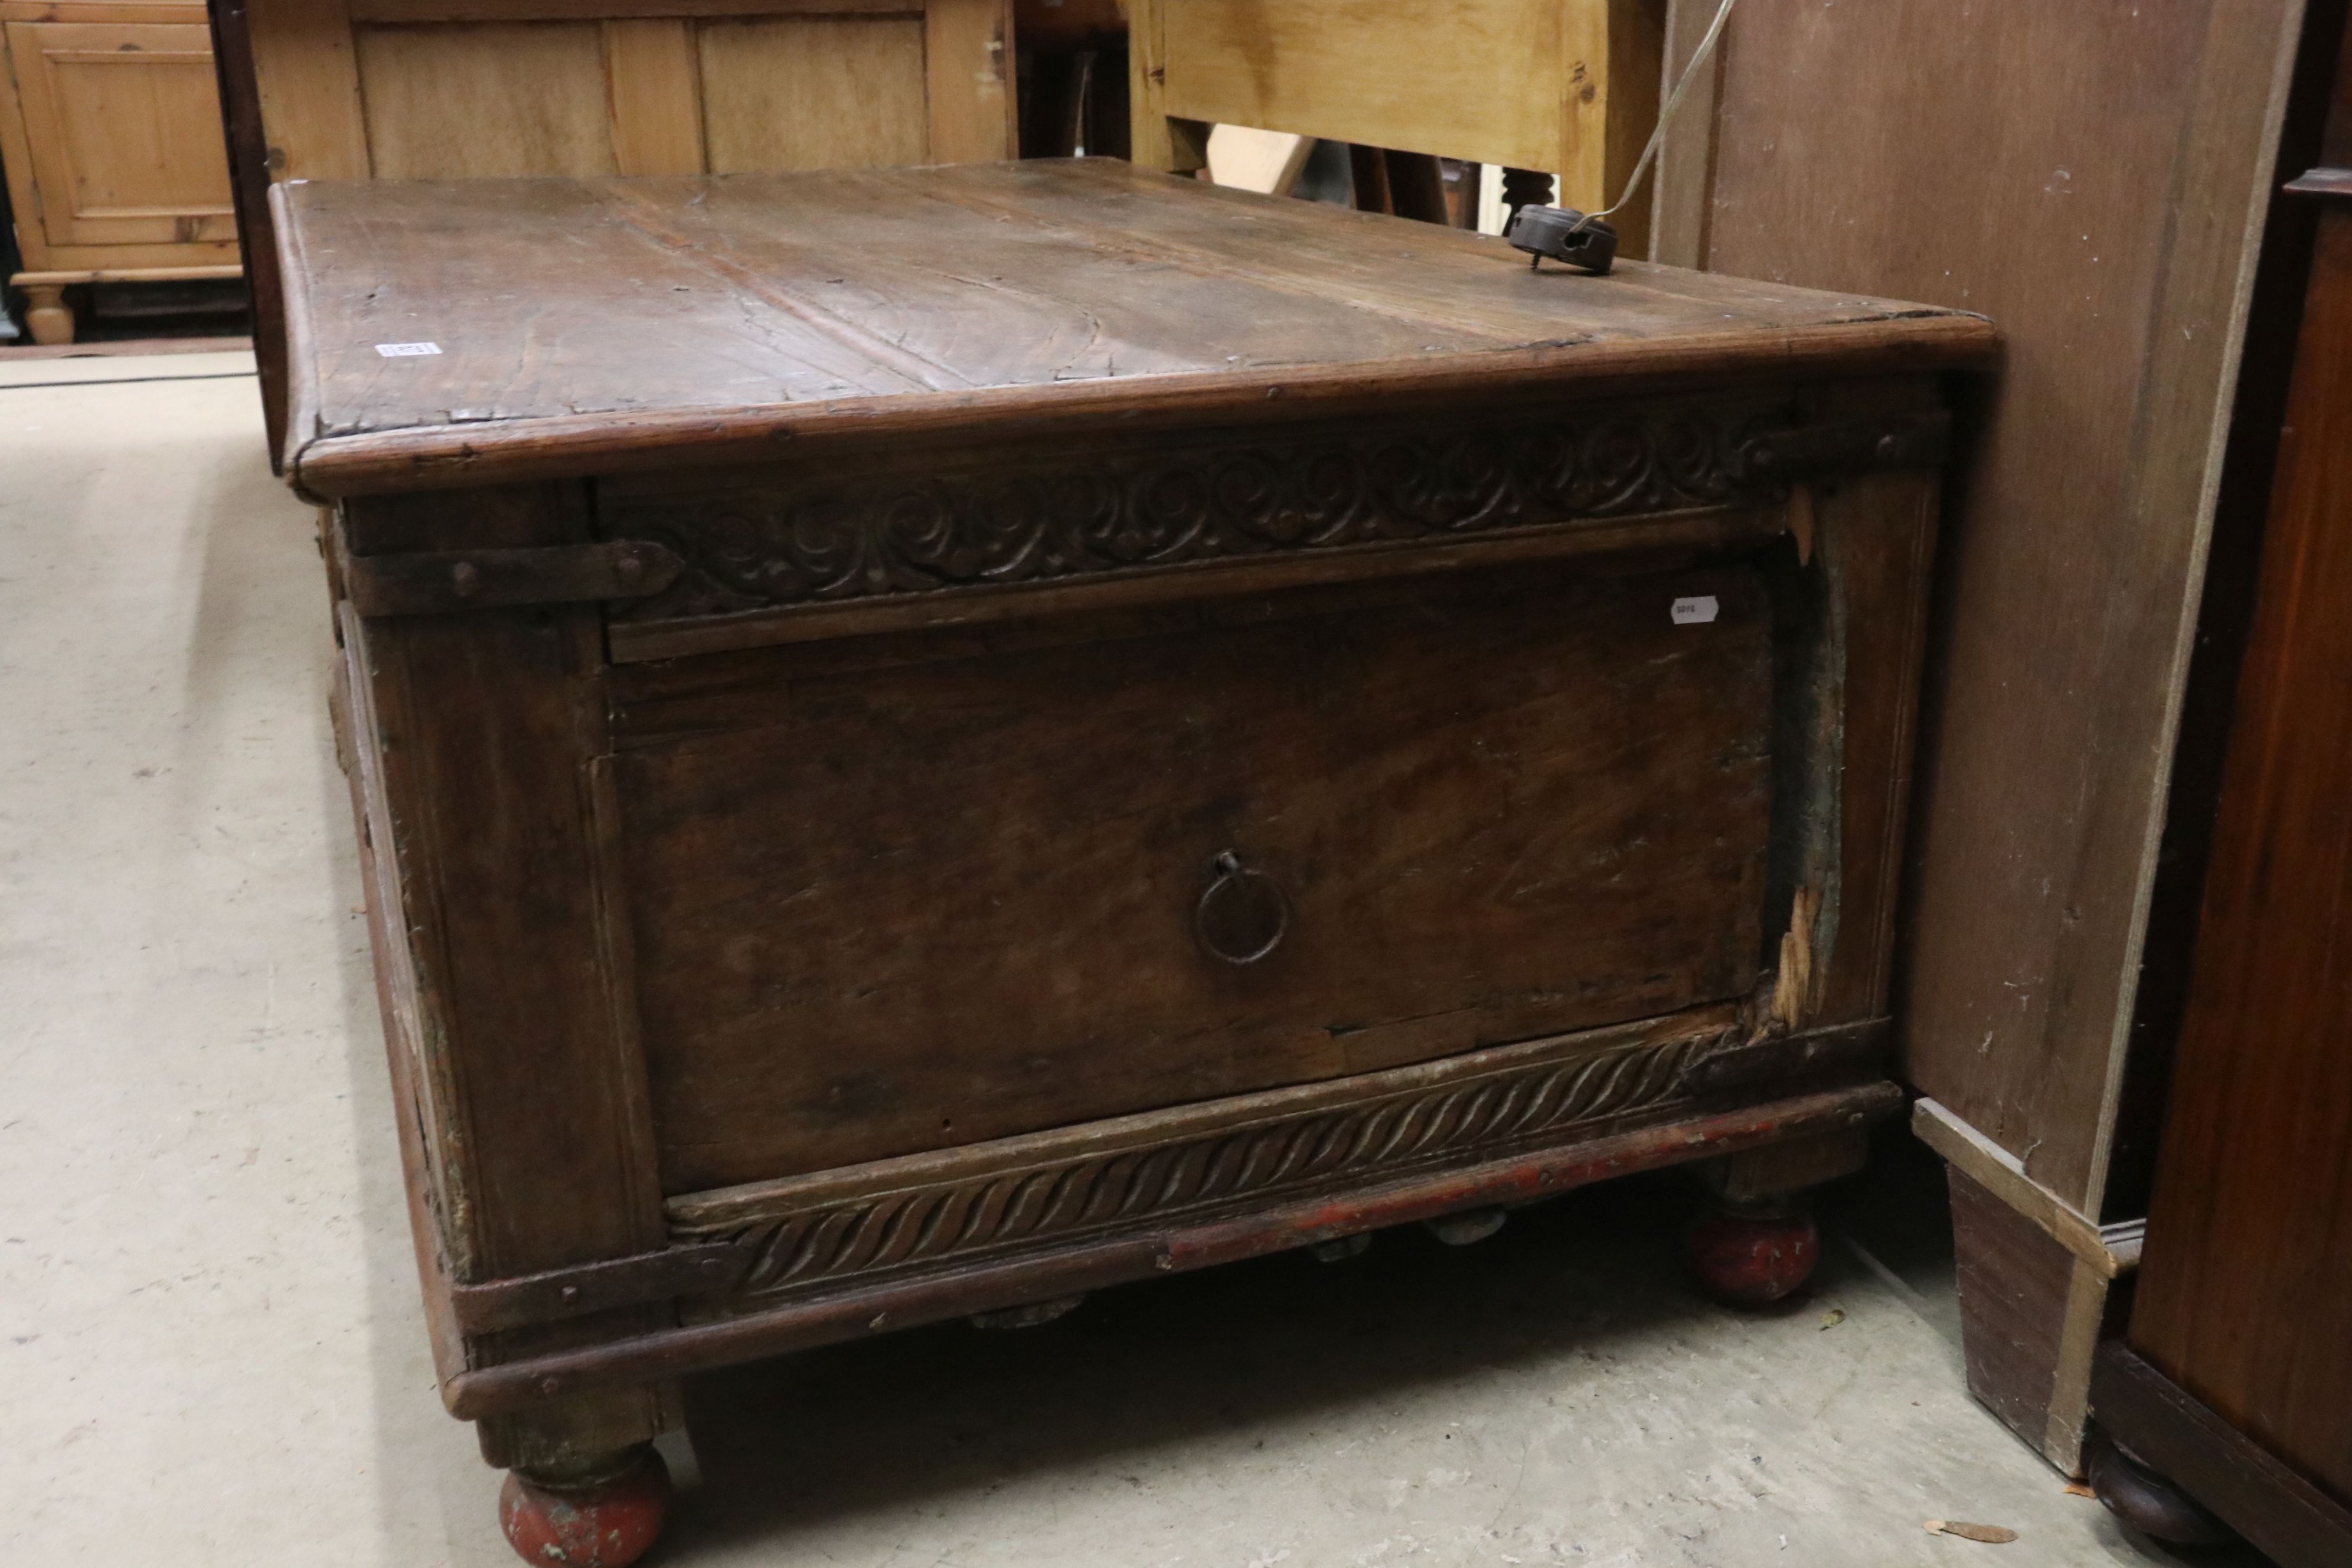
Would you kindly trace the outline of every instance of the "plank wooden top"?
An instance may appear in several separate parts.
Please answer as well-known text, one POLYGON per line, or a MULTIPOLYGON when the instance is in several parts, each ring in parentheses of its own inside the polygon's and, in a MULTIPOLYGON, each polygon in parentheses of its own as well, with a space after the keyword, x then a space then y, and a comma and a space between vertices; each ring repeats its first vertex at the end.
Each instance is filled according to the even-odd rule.
POLYGON ((276 187, 293 363, 287 469, 298 485, 327 496, 760 458, 834 436, 1087 427, 1092 421, 1188 420, 1540 390, 1603 384, 1931 368, 1988 359, 1994 330, 1969 314, 1627 263, 1605 279, 1550 268, 1535 274, 1500 240, 1310 203, 1225 191, 1105 159, 716 178, 299 183, 276 187))

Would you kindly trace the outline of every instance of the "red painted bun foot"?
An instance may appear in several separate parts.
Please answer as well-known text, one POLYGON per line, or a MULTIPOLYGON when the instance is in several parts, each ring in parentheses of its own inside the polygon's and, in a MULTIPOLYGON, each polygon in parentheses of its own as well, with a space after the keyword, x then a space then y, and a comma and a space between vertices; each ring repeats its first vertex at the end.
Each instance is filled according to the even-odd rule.
POLYGON ((650 1447, 634 1452, 621 1470, 576 1485, 529 1479, 515 1472, 509 1473, 500 1497, 500 1520, 506 1537, 520 1558, 541 1568, 629 1568, 652 1547, 664 1523, 670 1489, 667 1468, 650 1447))
POLYGON ((1806 1284, 1820 1258, 1819 1234, 1811 1217, 1804 1213, 1760 1214, 1726 1210, 1708 1215, 1695 1227, 1690 1243, 1691 1258, 1699 1283, 1709 1295, 1729 1305, 1759 1308, 1781 1300, 1806 1284))

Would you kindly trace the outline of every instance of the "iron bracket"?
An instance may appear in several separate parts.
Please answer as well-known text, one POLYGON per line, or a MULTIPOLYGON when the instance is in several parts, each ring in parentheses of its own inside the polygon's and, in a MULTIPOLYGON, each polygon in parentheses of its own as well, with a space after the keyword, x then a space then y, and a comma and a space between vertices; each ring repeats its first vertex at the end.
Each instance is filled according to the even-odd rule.
POLYGON ((346 589, 354 606, 362 616, 434 615, 477 609, 578 603, 642 597, 660 593, 675 583, 685 568, 681 558, 663 545, 642 540, 513 549, 402 553, 352 557, 347 563, 346 589))
POLYGON ((1742 444, 1735 458, 1741 471, 1750 479, 1789 481, 1823 477, 1829 474, 1937 468, 1943 463, 1950 443, 1950 415, 1937 412, 1895 416, 1864 417, 1760 432, 1742 444))

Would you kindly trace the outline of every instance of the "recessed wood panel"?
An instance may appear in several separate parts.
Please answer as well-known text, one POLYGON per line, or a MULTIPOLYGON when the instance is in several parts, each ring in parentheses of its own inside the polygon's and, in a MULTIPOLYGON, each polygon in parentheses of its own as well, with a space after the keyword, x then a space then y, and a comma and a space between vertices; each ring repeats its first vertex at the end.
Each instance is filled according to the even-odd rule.
POLYGON ((616 172, 603 26, 585 22, 362 27, 354 32, 373 174, 379 179, 609 174, 616 172))
POLYGON ((835 16, 703 23, 698 29, 703 91, 704 132, 710 174, 728 174, 919 163, 929 160, 923 21, 919 17, 835 16))
MULTIPOLYGON (((233 239, 235 225, 208 32, 201 26, 10 23, 7 34, 35 160, 41 232, 51 246, 131 245, 233 239)), ((35 215, 24 211, 18 222, 30 225, 35 215)))
POLYGON ((624 733, 665 731, 664 701, 690 708, 698 733, 617 753, 646 1047, 668 1192, 709 1188, 1402 1064, 1745 994, 1758 975, 1772 704, 1769 611, 1760 580, 1735 571, 1582 584, 1538 571, 1501 585, 1384 594, 1344 611, 873 670, 766 654, 651 672, 619 700, 624 733), (1205 898, 1225 851, 1279 889, 1289 924, 1257 963, 1222 960, 1269 929, 1263 910, 1205 898), (1676 624, 1678 595, 1714 596, 1715 621, 1676 624))

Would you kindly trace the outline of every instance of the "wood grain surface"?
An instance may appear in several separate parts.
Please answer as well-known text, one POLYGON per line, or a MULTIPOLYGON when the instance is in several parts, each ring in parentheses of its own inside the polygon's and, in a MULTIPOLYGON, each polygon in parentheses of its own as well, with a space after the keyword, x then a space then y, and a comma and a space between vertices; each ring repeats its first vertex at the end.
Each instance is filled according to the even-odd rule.
POLYGON ((2117 1339, 2099 1348, 2092 1393, 2100 1426, 2144 1462, 2223 1521, 2279 1568, 2338 1568, 2352 1558, 2352 1507, 2261 1446, 2117 1339))
POLYGON ((1528 271, 1499 240, 1206 186, 1103 160, 692 180, 313 184, 277 189, 297 319, 289 468, 319 493, 479 481, 501 473, 610 471, 708 452, 773 454, 780 439, 933 427, 972 430, 1028 416, 1128 421, 1153 409, 1253 418, 1346 395, 1381 403, 1613 376, 1687 379, 1982 362, 1995 342, 1990 326, 1966 314, 1626 265, 1610 279, 1528 271), (435 342, 438 355, 386 359, 378 344, 435 342))
POLYGON ((1769 611, 1759 578, 1730 572, 1576 585, 1530 572, 1500 584, 1390 596, 1355 611, 875 670, 796 673, 788 651, 639 682, 622 697, 617 776, 637 924, 638 986, 667 1191, 715 1187, 1351 1073, 1745 994, 1759 970, 1771 683, 1769 611), (1272 954, 1245 966, 1213 958, 1194 922, 1224 850, 1281 889, 1290 925, 1272 954), (1711 625, 1675 625, 1675 598, 1706 593, 1720 605, 1711 625), (703 733, 638 747, 631 731, 677 732, 682 706, 703 733))
POLYGON ((1496 243, 1442 228, 1237 195, 1114 164, 1064 163, 792 174, 281 185, 297 481, 335 494, 330 568, 346 586, 440 567, 414 558, 659 535, 686 569, 628 605, 349 602, 350 682, 394 1014, 420 1128, 419 1214, 459 1242, 427 1282, 476 1325, 443 1392, 499 1464, 596 1458, 667 1419, 658 1381, 692 1367, 1223 1260, 1787 1139, 1838 1135, 1900 1104, 1883 1080, 1888 939, 1945 418, 1936 372, 1988 361, 1993 329, 1973 315, 1630 265, 1608 279, 1530 271, 1496 243), (679 1221, 719 1203, 745 1274, 724 1321, 663 1328, 679 1221), (936 1199, 980 1220, 951 1231, 898 1221, 936 1199))
POLYGON ((2131 1338, 2139 1352, 2252 1439, 2352 1503, 2352 994, 2345 983, 2352 932, 2352 538, 2344 522, 2352 512, 2352 203, 2336 197, 2319 233, 2223 791, 2131 1338))
POLYGON ((1659 229, 1666 254, 1740 276, 1826 288, 1880 290, 1987 312, 2003 330, 2002 379, 1960 471, 1927 698, 1905 1034, 1909 1074, 1920 1087, 2022 1158, 2033 1179, 2098 1218, 2166 772, 2251 259, 2264 205, 2300 0, 2213 0, 2157 7, 1998 0, 1822 6, 1809 0, 1742 0, 1709 91, 1719 110, 1679 127, 1659 229))
MULTIPOLYGON (((1538 170, 1562 177, 1561 201, 1591 211, 1615 197, 1654 121, 1658 99, 1660 7, 1645 0, 1288 0, 1272 6, 1252 0, 1133 0, 1134 26, 1151 38, 1155 92, 1137 99, 1138 118, 1239 125, 1328 138, 1358 144, 1538 170)), ((1155 126, 1138 123, 1137 146, 1148 144, 1155 126)), ((1645 214, 1628 212, 1637 233, 1645 214)))
MULTIPOLYGON (((22 142, 12 135, 6 146, 27 270, 73 266, 48 254, 55 247, 213 243, 216 247, 235 238, 234 215, 209 33, 200 16, 187 16, 183 25, 7 20, 5 25, 12 111, 21 114, 22 142)), ((177 259, 181 266, 235 260, 235 255, 192 251, 177 259)))

